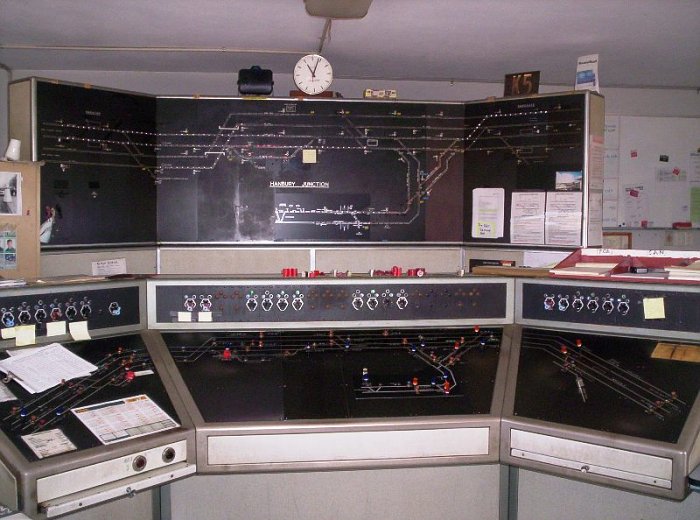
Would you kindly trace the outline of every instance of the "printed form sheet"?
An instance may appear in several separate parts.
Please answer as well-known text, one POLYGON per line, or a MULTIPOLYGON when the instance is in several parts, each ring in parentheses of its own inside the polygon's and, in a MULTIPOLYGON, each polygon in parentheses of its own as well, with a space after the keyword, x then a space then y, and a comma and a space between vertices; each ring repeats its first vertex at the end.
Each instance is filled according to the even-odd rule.
POLYGON ((71 410, 80 421, 105 445, 123 441, 180 426, 146 395, 143 394, 122 399, 76 408, 71 410))

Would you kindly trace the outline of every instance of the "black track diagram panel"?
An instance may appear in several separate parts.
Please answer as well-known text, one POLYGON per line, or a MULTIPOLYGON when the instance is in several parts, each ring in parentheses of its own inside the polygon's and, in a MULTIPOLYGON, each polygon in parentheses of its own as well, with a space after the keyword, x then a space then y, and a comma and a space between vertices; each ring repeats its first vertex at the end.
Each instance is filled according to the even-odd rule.
POLYGON ((234 422, 255 420, 278 421, 301 419, 337 419, 352 418, 484 414, 490 412, 502 332, 499 328, 467 329, 384 330, 254 331, 213 335, 206 333, 186 333, 164 334, 170 353, 206 422, 234 422), (255 399, 250 399, 250 388, 255 388, 255 399))
POLYGON ((407 243, 563 246, 586 246, 599 239, 602 196, 602 98, 583 92, 462 103, 326 99, 158 97, 29 78, 35 109, 15 118, 33 121, 36 159, 46 162, 42 172, 42 247, 47 248, 111 245, 207 245, 323 243, 407 243), (591 155, 597 158, 598 185, 593 182, 591 155))
POLYGON ((697 364, 655 358, 652 354, 658 341, 629 337, 614 338, 590 334, 532 329, 523 330, 521 344, 514 414, 520 417, 554 422, 607 432, 676 443, 700 388, 700 371, 697 364))
POLYGON ((155 186, 155 97, 40 81, 36 81, 37 159, 46 162, 42 169, 41 202, 43 207, 41 240, 44 247, 107 244, 135 244, 154 243, 156 239, 155 186))
POLYGON ((460 242, 463 138, 463 104, 444 104, 324 101, 160 98, 158 102, 158 238, 163 243, 183 242, 322 241, 460 242))
MULTIPOLYGON (((587 143, 586 130, 586 96, 561 95, 540 98, 508 99, 491 102, 467 103, 465 107, 464 206, 465 222, 464 241, 485 244, 510 243, 534 243, 545 246, 544 240, 526 240, 536 235, 522 233, 518 238, 511 227, 513 192, 525 192, 547 194, 561 193, 578 194, 578 201, 582 203, 585 179, 584 157, 587 143), (503 231, 501 237, 481 236, 472 227, 475 212, 473 190, 478 188, 503 189, 503 231)), ((540 239, 544 238, 544 220, 542 222, 540 239)), ((579 242, 582 229, 579 224, 579 242)))

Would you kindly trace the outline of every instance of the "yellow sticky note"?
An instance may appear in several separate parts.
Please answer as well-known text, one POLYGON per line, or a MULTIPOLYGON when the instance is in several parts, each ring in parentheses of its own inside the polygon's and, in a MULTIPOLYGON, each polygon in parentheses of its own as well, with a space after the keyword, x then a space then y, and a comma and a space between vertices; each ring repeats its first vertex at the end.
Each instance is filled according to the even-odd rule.
POLYGON ((15 327, 16 331, 16 346, 20 347, 21 346, 32 345, 36 343, 36 325, 23 325, 15 327))
POLYGON ((648 297, 643 299, 644 319, 665 319, 665 306, 663 297, 648 297))
POLYGON ((7 328, 3 328, 0 332, 0 335, 2 339, 11 339, 16 337, 16 327, 11 327, 7 328))
POLYGON ((317 150, 315 149, 303 149, 302 152, 302 162, 311 164, 312 163, 316 163, 317 161, 317 150))
POLYGON ((54 322, 47 322, 46 325, 47 336, 55 336, 62 335, 66 334, 67 330, 65 321, 56 321, 54 322))
POLYGON ((71 322, 69 325, 69 330, 72 337, 75 341, 86 340, 91 339, 88 329, 88 321, 81 321, 79 322, 71 322))

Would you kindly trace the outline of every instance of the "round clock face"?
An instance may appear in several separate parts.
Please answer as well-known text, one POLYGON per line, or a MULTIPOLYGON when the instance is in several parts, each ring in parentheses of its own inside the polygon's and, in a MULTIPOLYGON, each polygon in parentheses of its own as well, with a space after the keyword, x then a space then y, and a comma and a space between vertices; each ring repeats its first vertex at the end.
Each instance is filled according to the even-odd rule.
POLYGON ((316 54, 311 54, 303 57, 297 62, 294 71, 294 80, 297 87, 303 92, 310 95, 314 95, 322 93, 330 87, 333 77, 333 73, 331 65, 323 56, 316 54))

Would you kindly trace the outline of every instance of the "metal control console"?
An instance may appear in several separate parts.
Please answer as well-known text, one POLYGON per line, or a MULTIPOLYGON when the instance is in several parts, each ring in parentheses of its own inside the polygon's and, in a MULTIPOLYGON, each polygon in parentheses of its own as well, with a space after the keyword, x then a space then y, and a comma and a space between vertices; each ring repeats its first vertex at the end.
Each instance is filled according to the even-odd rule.
POLYGON ((144 285, 138 281, 45 285, 2 291, 1 298, 3 337, 10 338, 26 333, 19 328, 31 329, 23 341, 36 337, 38 351, 12 348, 15 340, 5 340, 0 359, 26 355, 26 370, 36 366, 38 376, 48 376, 62 363, 72 362, 49 349, 57 349, 92 365, 81 374, 58 382, 36 392, 26 387, 27 381, 9 370, 3 372, 4 396, 0 406, 0 502, 33 518, 55 517, 178 479, 195 472, 194 429, 170 377, 163 367, 167 355, 158 350, 155 334, 144 330, 144 285), (41 357, 56 355, 57 363, 52 366, 42 361, 41 357))
POLYGON ((501 460, 510 464, 658 496, 681 499, 689 492, 688 475, 700 462, 700 363, 691 359, 700 352, 700 323, 697 319, 700 302, 700 292, 694 286, 617 284, 586 281, 516 281, 516 324, 502 424, 501 460))
POLYGON ((414 326, 418 320, 436 325, 453 325, 457 323, 505 323, 512 315, 512 300, 509 288, 513 281, 497 280, 457 280, 453 278, 435 279, 404 279, 330 278, 300 281, 274 280, 242 280, 225 283, 204 280, 198 283, 169 280, 150 281, 148 285, 149 301, 149 326, 163 330, 196 328, 201 329, 251 328, 306 327, 315 325, 330 326, 334 322, 346 327, 359 326, 366 323, 414 326))
POLYGON ((504 325, 512 321, 512 280, 445 277, 412 279, 326 278, 295 280, 280 279, 200 280, 157 279, 148 281, 149 327, 161 329, 163 342, 173 360, 173 376, 186 390, 183 396, 196 425, 198 471, 214 473, 314 469, 388 467, 415 465, 495 462, 498 458, 499 407, 502 400, 509 341, 504 325))

